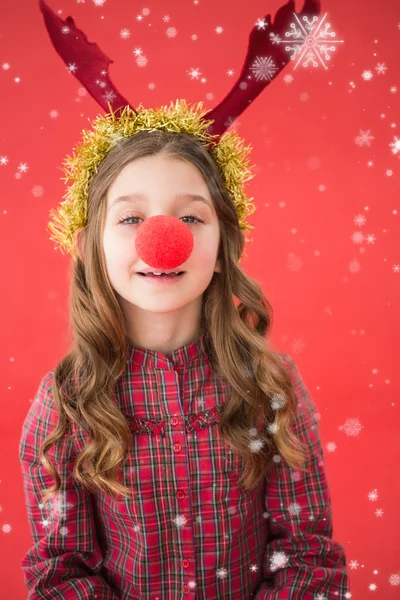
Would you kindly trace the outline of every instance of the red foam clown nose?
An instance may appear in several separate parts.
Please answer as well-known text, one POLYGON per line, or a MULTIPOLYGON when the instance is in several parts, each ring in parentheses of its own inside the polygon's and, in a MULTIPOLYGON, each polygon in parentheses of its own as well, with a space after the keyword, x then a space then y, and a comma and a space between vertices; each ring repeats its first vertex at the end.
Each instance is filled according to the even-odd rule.
POLYGON ((137 230, 135 244, 138 256, 149 266, 159 270, 163 269, 168 270, 175 269, 184 263, 189 257, 193 249, 194 243, 193 235, 188 225, 177 218, 172 216, 157 215, 149 218, 142 222, 137 230))

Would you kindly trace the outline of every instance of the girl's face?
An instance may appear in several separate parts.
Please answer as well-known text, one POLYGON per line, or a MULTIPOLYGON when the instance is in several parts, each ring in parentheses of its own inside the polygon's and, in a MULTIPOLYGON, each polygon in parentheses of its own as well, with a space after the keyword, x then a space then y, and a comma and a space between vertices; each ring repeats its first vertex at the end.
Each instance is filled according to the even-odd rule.
POLYGON ((159 154, 135 159, 123 168, 108 190, 107 199, 107 212, 103 240, 103 245, 108 273, 113 287, 121 299, 122 307, 126 315, 134 320, 138 312, 158 313, 173 312, 185 308, 185 314, 188 315, 188 305, 192 305, 192 309, 201 307, 203 293, 208 286, 215 272, 220 272, 220 266, 217 260, 220 238, 220 230, 218 220, 207 185, 199 171, 191 164, 182 160, 164 156, 159 154), (153 285, 136 272, 149 266, 136 254, 135 239, 139 225, 147 218, 161 214, 175 216, 190 227, 194 240, 193 250, 186 262, 180 266, 180 270, 185 271, 185 275, 172 285, 153 285), (208 203, 184 197, 184 193, 201 195, 208 203), (115 202, 121 196, 127 196, 140 193, 141 197, 115 202), (185 218, 195 214, 200 219, 185 218))

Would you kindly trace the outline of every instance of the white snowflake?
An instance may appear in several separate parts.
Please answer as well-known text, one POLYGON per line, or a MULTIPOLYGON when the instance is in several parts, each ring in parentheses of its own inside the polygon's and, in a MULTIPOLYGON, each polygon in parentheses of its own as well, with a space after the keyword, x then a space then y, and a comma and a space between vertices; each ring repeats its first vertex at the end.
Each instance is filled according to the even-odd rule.
POLYGON ((249 446, 251 452, 256 453, 254 452, 259 452, 261 448, 265 445, 265 442, 263 440, 255 439, 250 441, 249 446))
POLYGON ((129 29, 128 29, 125 28, 120 31, 120 35, 121 39, 128 39, 130 37, 130 33, 131 34, 129 29))
POLYGON ((272 571, 276 571, 277 569, 284 568, 286 567, 289 561, 288 557, 286 556, 284 552, 274 552, 272 557, 271 560, 270 570, 272 571))
POLYGON ((255 75, 257 81, 262 80, 267 80, 271 81, 278 69, 271 57, 259 57, 257 56, 250 69, 255 75))
POLYGON ((221 579, 225 579, 227 577, 228 573, 226 568, 219 568, 217 571, 217 578, 221 579))
POLYGON ((361 226, 366 224, 366 219, 365 215, 361 214, 359 214, 354 218, 354 222, 357 226, 361 226))
POLYGON ((192 69, 189 73, 192 79, 198 79, 201 74, 201 73, 198 67, 197 69, 192 68, 192 69))
POLYGON ((339 428, 339 429, 344 431, 345 432, 347 436, 357 436, 363 428, 358 419, 354 418, 350 418, 348 419, 347 419, 344 425, 340 427, 339 428))
POLYGON ((378 74, 384 74, 388 67, 384 64, 386 63, 378 63, 374 70, 376 70, 378 74))
POLYGON ((269 432, 269 433, 273 434, 277 433, 277 432, 279 428, 278 424, 275 422, 273 423, 268 425, 267 429, 269 432))
POLYGON ((24 173, 27 172, 28 168, 28 165, 25 163, 20 163, 20 166, 19 164, 18 169, 20 173, 24 173))
POLYGON ((351 570, 358 568, 359 564, 357 560, 351 560, 350 562, 349 560, 349 565, 350 569, 353 569, 351 570))
POLYGON ((103 96, 107 102, 108 102, 112 103, 115 99, 117 97, 113 90, 107 90, 103 96))
POLYGON ((371 146, 371 141, 375 139, 375 137, 371 134, 371 130, 360 130, 360 132, 358 136, 354 140, 357 145, 361 147, 366 145, 367 146, 371 146))
POLYGON ((273 410, 277 410, 283 408, 286 404, 286 399, 284 394, 277 394, 275 393, 272 398, 271 401, 271 406, 273 410))
POLYGON ((296 502, 297 503, 291 503, 288 508, 289 513, 293 516, 297 516, 299 515, 301 510, 301 506, 296 502))
POLYGON ((396 586, 400 586, 400 575, 399 573, 395 573, 391 575, 390 576, 388 580, 391 585, 396 586))
POLYGON ((267 23, 262 19, 258 19, 256 23, 255 24, 259 30, 262 29, 264 30, 267 25, 267 23))
POLYGON ((167 37, 171 38, 176 37, 177 33, 177 29, 174 27, 168 27, 166 31, 167 37))
POLYGON ((372 79, 373 75, 372 71, 370 70, 365 70, 362 74, 362 78, 366 81, 370 81, 372 79))
POLYGON ((393 154, 395 154, 400 153, 400 138, 397 138, 395 135, 394 138, 394 142, 390 144, 389 144, 392 149, 393 154))
POLYGON ((39 197, 43 196, 44 191, 42 186, 36 185, 38 186, 34 186, 32 190, 32 193, 35 197, 39 197))
POLYGON ((368 496, 369 500, 374 501, 376 501, 378 498, 378 493, 377 489, 375 489, 369 493, 368 496))
POLYGON ((183 515, 178 515, 173 521, 178 528, 181 527, 182 527, 186 524, 187 520, 185 516, 183 515))
POLYGON ((146 66, 148 61, 146 57, 145 56, 141 56, 136 59, 136 63, 139 67, 143 67, 146 66))
POLYGON ((289 24, 292 31, 285 32, 285 38, 292 38, 293 43, 288 43, 287 40, 280 40, 275 37, 273 43, 289 44, 285 46, 285 50, 293 52, 289 59, 294 60, 298 54, 299 57, 294 69, 296 69, 300 61, 304 59, 302 66, 306 67, 310 64, 314 67, 318 66, 317 58, 326 69, 328 68, 324 62, 331 59, 329 52, 336 51, 336 46, 325 43, 334 44, 343 43, 343 40, 338 40, 328 39, 336 37, 336 33, 328 31, 331 25, 327 23, 322 27, 323 23, 327 16, 327 12, 318 24, 318 17, 314 16, 311 22, 307 16, 302 17, 303 24, 295 13, 293 13, 299 27, 294 23, 289 24), (300 43, 296 43, 297 39, 300 43))

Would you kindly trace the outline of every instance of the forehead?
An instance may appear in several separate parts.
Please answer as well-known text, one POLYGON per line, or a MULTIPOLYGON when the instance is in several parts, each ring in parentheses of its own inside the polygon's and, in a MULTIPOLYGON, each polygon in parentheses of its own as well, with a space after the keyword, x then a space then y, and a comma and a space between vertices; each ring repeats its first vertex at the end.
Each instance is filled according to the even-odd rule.
POLYGON ((166 202, 173 201, 186 201, 202 203, 212 208, 212 202, 206 181, 195 166, 183 160, 157 155, 153 155, 136 159, 123 167, 109 188, 107 196, 109 209, 123 202, 140 203, 150 203, 154 200, 164 198, 166 202))

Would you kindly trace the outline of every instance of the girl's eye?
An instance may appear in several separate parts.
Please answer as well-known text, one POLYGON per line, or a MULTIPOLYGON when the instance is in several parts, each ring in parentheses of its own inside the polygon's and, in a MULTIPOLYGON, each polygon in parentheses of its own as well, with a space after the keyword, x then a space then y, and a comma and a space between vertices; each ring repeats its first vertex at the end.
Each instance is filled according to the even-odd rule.
MULTIPOLYGON (((119 223, 124 224, 131 224, 135 225, 138 223, 125 223, 129 220, 134 219, 141 219, 138 217, 136 217, 132 215, 124 218, 119 221, 119 223)), ((194 215, 188 215, 184 217, 181 218, 184 219, 189 218, 194 219, 199 222, 203 223, 205 221, 198 216, 194 215)), ((192 223, 196 225, 198 223, 192 223)))

